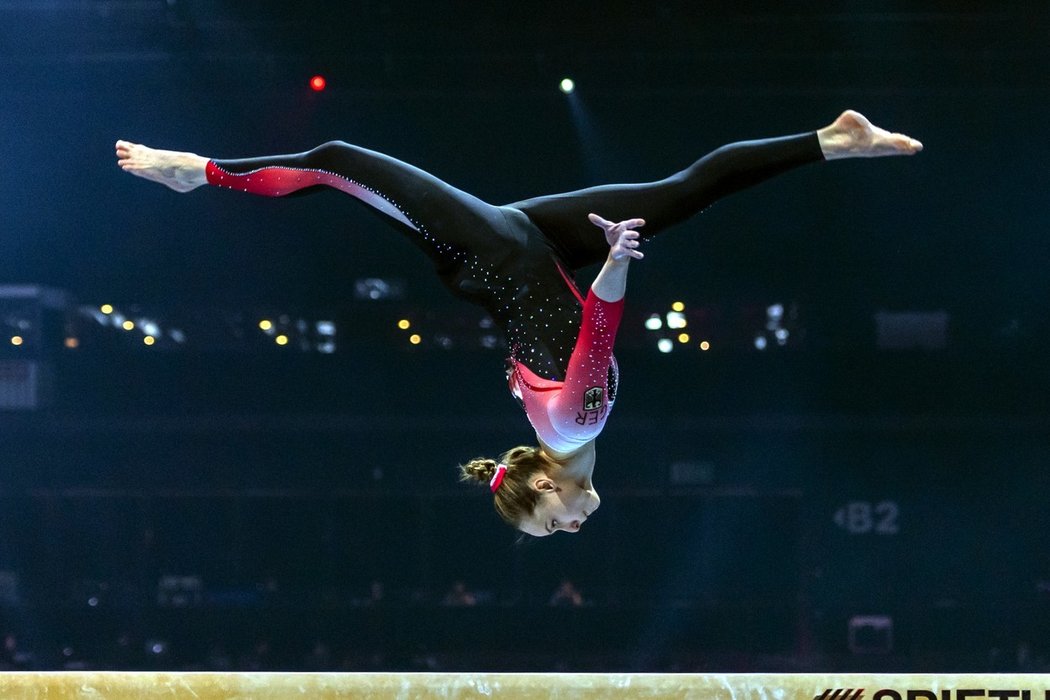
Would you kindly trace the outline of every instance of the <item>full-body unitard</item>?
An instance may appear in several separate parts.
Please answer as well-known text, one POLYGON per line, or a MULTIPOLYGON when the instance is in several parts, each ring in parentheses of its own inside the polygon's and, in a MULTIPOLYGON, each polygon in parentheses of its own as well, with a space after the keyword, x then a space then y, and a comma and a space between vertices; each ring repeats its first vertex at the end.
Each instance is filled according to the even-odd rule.
POLYGON ((718 199, 800 165, 824 159, 815 132, 792 136, 734 143, 718 149, 666 179, 648 183, 601 186, 568 193, 534 198, 502 206, 491 205, 395 158, 342 142, 331 142, 300 154, 233 160, 212 160, 207 164, 208 183, 267 196, 280 196, 320 186, 336 188, 373 207, 429 255, 445 285, 456 295, 484 307, 504 332, 513 359, 542 379, 563 380, 581 327, 582 298, 572 279, 576 269, 604 261, 609 249, 603 233, 586 219, 590 211, 612 221, 644 217, 646 240, 707 207, 718 199))
POLYGON ((428 254, 443 282, 454 294, 484 307, 504 332, 510 350, 513 371, 508 378, 542 444, 560 453, 572 453, 594 439, 604 426, 615 398, 619 375, 611 352, 624 303, 602 301, 591 290, 585 302, 572 278, 576 269, 605 260, 609 249, 603 233, 586 219, 591 212, 613 221, 644 218, 646 239, 706 208, 717 199, 795 167, 824 159, 816 133, 731 144, 715 151, 668 178, 651 183, 601 186, 569 193, 534 198, 502 206, 492 206, 412 166, 385 155, 341 142, 331 142, 301 154, 248 159, 208 161, 206 172, 209 184, 275 197, 325 186, 350 194, 382 214, 428 254))

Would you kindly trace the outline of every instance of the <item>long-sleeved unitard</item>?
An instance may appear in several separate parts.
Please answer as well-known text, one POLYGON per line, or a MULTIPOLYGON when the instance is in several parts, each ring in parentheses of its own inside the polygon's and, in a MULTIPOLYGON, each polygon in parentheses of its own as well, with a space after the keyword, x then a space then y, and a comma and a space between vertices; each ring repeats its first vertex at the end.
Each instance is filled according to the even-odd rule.
POLYGON ((207 177, 210 184, 267 196, 282 196, 317 186, 336 188, 374 208, 433 259, 438 275, 453 294, 484 307, 504 333, 513 363, 512 385, 516 383, 531 422, 546 445, 562 450, 598 434, 615 397, 617 375, 611 352, 620 310, 597 303, 586 324, 582 297, 573 280, 576 270, 605 260, 609 250, 603 232, 588 221, 587 214, 592 212, 614 221, 643 217, 645 240, 699 212, 718 199, 796 167, 824 159, 815 132, 792 136, 734 143, 717 149, 671 177, 650 183, 610 185, 530 199, 503 206, 490 205, 417 168, 383 154, 342 142, 330 142, 304 153, 248 159, 208 161, 207 177), (552 402, 553 392, 570 392, 577 406, 568 406, 569 395, 552 402), (616 322, 605 323, 611 310, 616 322), (604 324, 597 331, 592 319, 604 324))
POLYGON ((530 421, 545 446, 559 453, 571 453, 598 435, 604 426, 615 398, 618 381, 618 371, 613 354, 613 347, 624 304, 623 298, 613 303, 603 300, 591 289, 584 303, 580 329, 563 381, 547 380, 537 376, 523 362, 514 362, 510 380, 512 392, 521 399, 530 421))

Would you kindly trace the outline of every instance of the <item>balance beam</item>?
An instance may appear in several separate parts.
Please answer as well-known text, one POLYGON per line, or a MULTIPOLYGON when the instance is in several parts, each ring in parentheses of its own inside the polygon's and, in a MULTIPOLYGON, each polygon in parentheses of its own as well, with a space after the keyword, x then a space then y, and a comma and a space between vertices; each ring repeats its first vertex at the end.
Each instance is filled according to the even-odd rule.
POLYGON ((183 700, 263 700, 351 698, 357 700, 398 699, 542 699, 604 700, 610 698, 672 698, 716 700, 1050 700, 1050 675, 978 674, 623 674, 403 673, 349 673, 69 672, 0 672, 0 697, 7 699, 72 700, 183 700))

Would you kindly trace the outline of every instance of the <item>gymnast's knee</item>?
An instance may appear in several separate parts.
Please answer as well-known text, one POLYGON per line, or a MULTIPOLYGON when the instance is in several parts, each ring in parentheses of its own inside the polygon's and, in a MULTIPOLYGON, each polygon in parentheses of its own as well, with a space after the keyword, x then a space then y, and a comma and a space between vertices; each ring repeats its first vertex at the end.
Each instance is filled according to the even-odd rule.
POLYGON ((326 158, 335 155, 352 151, 355 148, 350 144, 344 141, 338 140, 334 140, 323 143, 308 151, 306 155, 313 157, 326 158))
POLYGON ((314 168, 336 172, 340 172, 354 162, 352 158, 359 151, 356 147, 344 141, 333 140, 321 144, 297 156, 297 160, 301 163, 301 167, 314 168))
POLYGON ((701 171, 707 170, 716 172, 723 169, 736 157, 736 153, 740 150, 740 144, 736 143, 731 143, 719 147, 706 154, 697 160, 684 170, 677 174, 683 177, 697 174, 701 171))

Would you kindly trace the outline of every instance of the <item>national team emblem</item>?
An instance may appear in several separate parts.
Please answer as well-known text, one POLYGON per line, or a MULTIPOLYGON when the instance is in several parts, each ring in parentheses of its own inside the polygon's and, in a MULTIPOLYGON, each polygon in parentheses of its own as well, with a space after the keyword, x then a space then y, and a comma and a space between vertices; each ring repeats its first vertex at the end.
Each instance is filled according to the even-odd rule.
POLYGON ((603 394, 604 392, 602 387, 594 387, 588 390, 587 390, 584 396, 583 408, 587 411, 596 410, 601 408, 603 404, 603 394))

